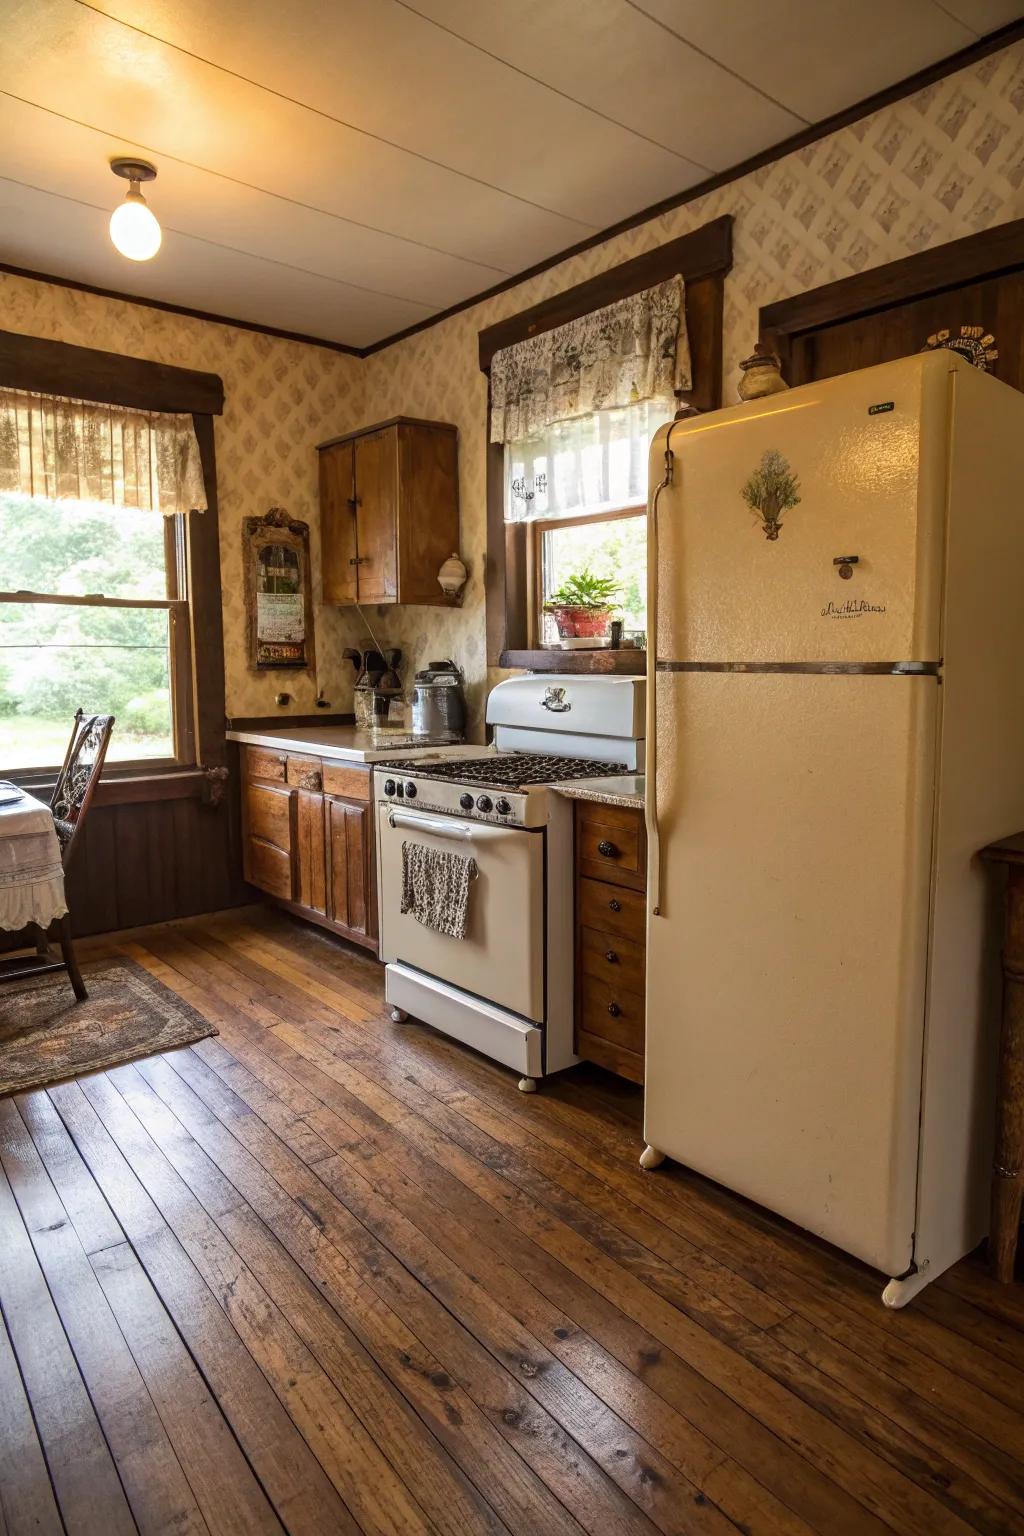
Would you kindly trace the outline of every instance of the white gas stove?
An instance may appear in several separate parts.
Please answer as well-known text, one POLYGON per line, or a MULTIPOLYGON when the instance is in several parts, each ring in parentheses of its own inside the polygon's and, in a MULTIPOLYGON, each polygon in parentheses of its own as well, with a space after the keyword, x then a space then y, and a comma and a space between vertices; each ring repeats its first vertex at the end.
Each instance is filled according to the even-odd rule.
POLYGON ((476 755, 444 748, 426 758, 390 761, 375 770, 381 959, 386 962, 386 994, 396 1021, 410 1016, 459 1039, 519 1072, 521 1089, 531 1091, 542 1076, 576 1063, 573 1044, 573 873, 571 805, 551 788, 561 782, 643 770, 644 681, 636 678, 529 675, 499 683, 488 698, 486 722, 494 727, 494 748, 476 755), (426 926, 402 908, 403 874, 408 848, 418 846, 462 853, 473 860, 465 938, 457 939, 426 926))

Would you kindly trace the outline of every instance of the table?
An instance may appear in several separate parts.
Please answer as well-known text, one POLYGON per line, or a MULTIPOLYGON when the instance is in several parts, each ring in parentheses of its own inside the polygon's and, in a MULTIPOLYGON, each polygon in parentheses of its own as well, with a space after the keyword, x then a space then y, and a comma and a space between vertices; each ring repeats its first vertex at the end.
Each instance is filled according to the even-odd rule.
POLYGON ((1003 969, 1004 987, 996 1102, 996 1135, 992 1175, 990 1229, 988 1248, 990 1269, 997 1280, 1006 1283, 1013 1279, 1024 1188, 1024 983, 1024 832, 985 847, 981 855, 987 862, 1006 866, 1007 874, 1004 914, 1003 969))
POLYGON ((0 930, 18 931, 34 923, 44 930, 67 913, 60 849, 51 812, 45 804, 23 793, 13 801, 0 804, 0 930))

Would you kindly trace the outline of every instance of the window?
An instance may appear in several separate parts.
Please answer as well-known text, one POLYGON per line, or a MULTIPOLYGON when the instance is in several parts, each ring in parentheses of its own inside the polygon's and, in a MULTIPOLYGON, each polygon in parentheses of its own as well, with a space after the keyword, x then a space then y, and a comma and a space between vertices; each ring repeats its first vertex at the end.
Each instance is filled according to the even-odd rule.
MULTIPOLYGON (((659 427, 673 416, 674 402, 647 400, 620 409, 604 410, 550 426, 543 434, 505 445, 505 522, 528 524, 529 644, 565 648, 555 618, 546 605, 567 580, 584 572, 616 583, 611 608, 623 626, 623 644, 636 647, 646 642, 646 504, 650 442, 659 427)), ((602 642, 592 639, 588 648, 584 637, 578 644, 589 649, 602 642)))
POLYGON ((176 764, 194 761, 184 518, 110 504, 0 493, 0 764, 0 771, 52 769, 63 761, 75 708, 117 716, 108 758, 111 763, 176 764))

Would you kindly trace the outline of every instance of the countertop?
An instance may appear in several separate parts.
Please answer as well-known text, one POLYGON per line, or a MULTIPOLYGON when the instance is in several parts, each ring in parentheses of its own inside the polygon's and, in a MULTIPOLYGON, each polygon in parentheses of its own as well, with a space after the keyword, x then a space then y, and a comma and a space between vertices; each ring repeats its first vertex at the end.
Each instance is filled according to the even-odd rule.
MULTIPOLYGON (((318 756, 326 759, 365 763, 372 763, 392 757, 412 757, 426 754, 450 743, 443 737, 414 736, 406 731, 367 730, 349 723, 336 725, 264 728, 257 730, 228 730, 226 739, 247 745, 318 756)), ((468 752, 479 755, 482 749, 478 747, 469 747, 468 752)))
POLYGON ((557 792, 569 798, 641 810, 645 804, 645 775, 622 774, 598 778, 562 781, 555 786, 557 792))

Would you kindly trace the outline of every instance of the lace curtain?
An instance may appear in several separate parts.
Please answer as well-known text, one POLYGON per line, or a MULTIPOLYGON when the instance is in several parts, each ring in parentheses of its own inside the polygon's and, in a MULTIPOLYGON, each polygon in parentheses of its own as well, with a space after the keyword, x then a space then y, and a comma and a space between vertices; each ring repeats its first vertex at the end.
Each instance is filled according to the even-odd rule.
POLYGON ((660 426, 674 416, 675 400, 648 400, 617 410, 604 410, 553 425, 535 437, 505 445, 506 482, 505 522, 523 522, 616 510, 647 501, 649 443, 660 426))
POLYGON ((200 452, 191 416, 141 411, 119 406, 98 404, 18 390, 0 389, 0 490, 40 498, 106 502, 170 515, 207 508, 200 452))
POLYGON ((683 279, 678 275, 654 287, 497 352, 491 364, 491 442, 516 443, 535 437, 557 423, 651 400, 672 400, 674 391, 692 388, 690 356, 685 324, 683 279))

